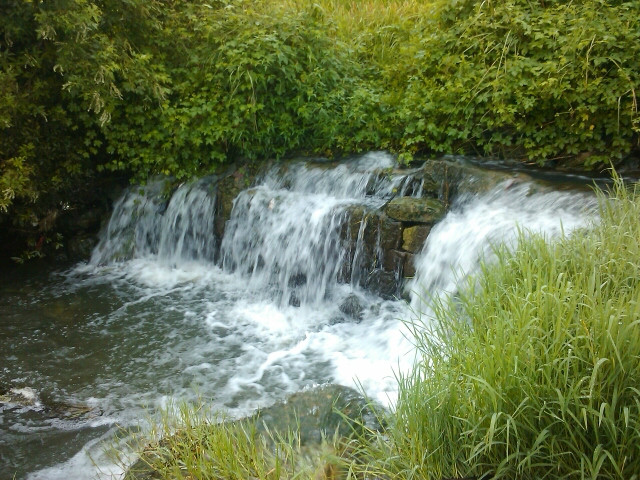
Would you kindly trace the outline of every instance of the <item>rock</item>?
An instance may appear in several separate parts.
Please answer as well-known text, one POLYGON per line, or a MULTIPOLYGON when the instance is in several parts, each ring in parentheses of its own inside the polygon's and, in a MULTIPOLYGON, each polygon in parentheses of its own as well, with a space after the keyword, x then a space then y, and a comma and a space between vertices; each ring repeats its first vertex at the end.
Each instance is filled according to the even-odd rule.
POLYGON ((49 418, 55 418, 67 420, 75 420, 81 418, 93 418, 102 414, 102 412, 86 405, 51 400, 46 395, 41 399, 37 391, 30 387, 25 387, 21 388, 12 388, 0 393, 0 405, 5 405, 8 409, 17 408, 27 408, 32 411, 37 412, 49 418))
POLYGON ((402 224, 389 218, 385 213, 381 212, 379 214, 380 248, 384 251, 395 249, 399 247, 402 237, 402 224))
POLYGON ((395 250, 389 250, 384 252, 382 267, 384 271, 397 273, 399 277, 403 275, 403 266, 405 262, 405 257, 408 253, 395 250))
POLYGON ((66 244, 66 252, 67 258, 76 261, 90 258, 92 251, 98 242, 98 238, 94 235, 82 235, 71 238, 66 244))
POLYGON ((339 307, 340 311, 349 317, 357 321, 357 322, 361 321, 364 309, 361 302, 359 297, 355 294, 349 294, 344 300, 339 307))
POLYGON ((416 273, 415 262, 415 256, 407 252, 404 257, 403 272, 403 276, 406 278, 410 278, 414 277, 416 273))
POLYGON ((301 301, 296 292, 295 291, 290 293, 288 304, 295 307, 300 307, 301 303, 301 301))
POLYGON ((385 213, 392 219, 407 222, 432 224, 439 220, 445 213, 443 204, 439 200, 433 199, 406 197, 399 197, 392 200, 388 203, 385 209, 385 213))
POLYGON ((399 276, 393 272, 388 272, 380 269, 376 269, 368 275, 368 276, 364 281, 364 287, 376 294, 385 299, 394 299, 399 291, 399 276))
POLYGON ((30 387, 24 387, 22 388, 12 388, 4 392, 0 393, 0 404, 5 404, 10 406, 23 407, 28 407, 41 408, 42 405, 36 391, 30 387))
POLYGON ((289 276, 288 281, 288 287, 293 288, 305 285, 307 282, 307 276, 303 273, 296 273, 298 274, 293 274, 289 276))
POLYGON ((452 199, 456 196, 457 192, 456 186, 465 173, 465 167, 457 162, 440 159, 436 160, 427 160, 423 166, 423 196, 430 196, 435 197, 442 201, 444 205, 449 205, 452 199))
POLYGON ((360 393, 348 387, 337 385, 325 385, 293 394, 285 401, 259 411, 251 418, 257 420, 258 429, 263 432, 267 430, 285 435, 289 431, 299 426, 300 441, 302 445, 314 444, 319 445, 323 439, 331 437, 336 433, 341 437, 348 437, 352 435, 354 429, 363 433, 363 426, 372 431, 377 431, 382 428, 370 405, 360 393))
MULTIPOLYGON (((335 435, 339 438, 347 438, 355 434, 366 434, 370 432, 380 431, 382 427, 374 410, 381 410, 380 406, 374 406, 355 390, 339 385, 324 385, 293 394, 289 398, 270 407, 262 409, 252 416, 238 422, 255 422, 257 432, 265 441, 268 446, 276 437, 287 438, 290 431, 299 435, 299 445, 295 446, 307 454, 323 448, 323 439, 330 439, 335 435)), ((125 480, 148 480, 161 478, 160 474, 154 470, 149 464, 156 454, 155 445, 143 452, 142 457, 129 467, 125 475, 125 480)), ((320 465, 321 473, 325 473, 333 467, 325 463, 320 465)), ((263 448, 261 443, 256 442, 256 448, 263 448)), ((323 476, 317 476, 314 478, 334 478, 323 476)), ((210 428, 217 428, 214 424, 210 428)))
POLYGON ((217 189, 216 210, 214 226, 215 234, 219 239, 223 239, 226 223, 230 218, 234 202, 240 192, 253 184, 257 175, 259 170, 263 165, 256 163, 245 161, 241 166, 231 165, 226 172, 220 175, 217 185, 217 189))
POLYGON ((402 247, 403 250, 413 253, 417 253, 421 251, 424 244, 431 230, 431 226, 425 225, 416 225, 404 229, 402 235, 403 242, 402 247))

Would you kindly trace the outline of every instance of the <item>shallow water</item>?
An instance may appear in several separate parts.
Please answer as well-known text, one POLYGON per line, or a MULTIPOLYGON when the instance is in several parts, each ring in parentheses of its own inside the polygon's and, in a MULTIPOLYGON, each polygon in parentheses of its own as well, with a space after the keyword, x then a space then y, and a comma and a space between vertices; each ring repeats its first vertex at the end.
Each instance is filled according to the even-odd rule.
MULTIPOLYGON (((373 208, 383 205, 392 193, 410 185, 406 177, 374 173, 394 165, 390 156, 377 152, 340 167, 301 165, 284 174, 273 171, 240 196, 221 245, 212 245, 199 228, 211 229, 212 199, 205 194, 207 183, 183 187, 165 206, 150 189, 125 196, 91 261, 63 271, 25 270, 0 281, 0 334, 4 340, 0 356, 0 387, 32 387, 41 400, 32 406, 0 405, 0 478, 44 479, 117 477, 123 470, 103 453, 119 426, 134 428, 173 399, 194 400, 199 396, 233 416, 244 415, 307 387, 328 382, 361 387, 372 397, 391 405, 396 393, 395 372, 407 370, 413 362, 413 349, 402 323, 414 314, 408 301, 384 300, 336 279, 341 262, 358 260, 341 249, 338 230, 345 208, 357 201, 373 208), (91 413, 65 420, 44 408, 51 401, 92 407, 91 413), (364 308, 360 323, 339 311, 340 301, 355 292, 364 308), (291 278, 307 279, 297 291, 300 307, 289 305, 291 278)), ((474 269, 492 241, 512 241, 519 225, 557 235, 585 224, 593 215, 593 197, 580 191, 557 192, 525 182, 521 185, 501 184, 483 196, 461 196, 448 215, 434 228, 419 259, 412 303, 415 309, 428 311, 428 306, 419 302, 417 294, 455 291, 459 279, 474 269)))

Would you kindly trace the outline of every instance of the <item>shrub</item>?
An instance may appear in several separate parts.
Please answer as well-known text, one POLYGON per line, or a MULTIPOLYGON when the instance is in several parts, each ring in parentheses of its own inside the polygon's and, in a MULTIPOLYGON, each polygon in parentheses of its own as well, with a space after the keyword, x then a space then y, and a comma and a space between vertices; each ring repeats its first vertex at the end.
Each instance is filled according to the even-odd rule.
POLYGON ((416 42, 408 45, 399 64, 405 68, 406 93, 399 105, 397 122, 405 126, 401 144, 406 149, 487 154, 524 158, 550 164, 580 155, 577 164, 588 167, 622 158, 633 148, 638 146, 638 115, 637 92, 640 81, 637 59, 640 54, 640 3, 607 0, 553 1, 528 1, 524 0, 488 1, 461 0, 441 3, 438 11, 416 36, 416 42))

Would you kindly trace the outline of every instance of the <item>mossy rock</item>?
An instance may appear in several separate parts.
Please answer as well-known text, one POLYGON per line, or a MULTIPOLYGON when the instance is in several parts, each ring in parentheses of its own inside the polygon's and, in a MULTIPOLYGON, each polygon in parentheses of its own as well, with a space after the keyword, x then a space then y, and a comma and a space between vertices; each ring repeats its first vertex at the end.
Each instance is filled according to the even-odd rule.
POLYGON ((388 203, 385 209, 385 213, 392 219, 405 222, 432 224, 438 221, 445 213, 445 209, 443 203, 437 199, 429 198, 399 197, 392 200, 388 203))
POLYGON ((408 252, 417 253, 422 250, 422 248, 431 230, 431 226, 427 225, 415 225, 404 229, 402 235, 403 244, 402 245, 402 249, 408 252))
POLYGON ((362 429, 363 425, 372 430, 379 430, 380 426, 370 406, 364 397, 358 392, 351 388, 339 385, 324 385, 309 390, 296 393, 291 396, 285 401, 259 411, 251 418, 257 420, 258 430, 276 432, 284 434, 295 427, 299 427, 301 445, 315 444, 319 445, 323 438, 332 437, 336 432, 339 437, 349 437, 355 430, 362 429))
MULTIPOLYGON (((363 434, 365 429, 369 431, 378 431, 382 428, 368 401, 356 391, 348 387, 337 385, 326 385, 293 394, 284 401, 260 410, 251 417, 236 421, 255 423, 256 431, 267 444, 279 436, 286 438, 289 432, 299 433, 300 446, 309 451, 323 448, 323 440, 331 438, 335 435, 340 438, 346 438, 354 433, 363 434)), ((124 478, 126 480, 149 480, 162 478, 148 464, 155 459, 148 456, 157 454, 153 446, 142 454, 147 457, 138 460, 130 466, 124 478)))

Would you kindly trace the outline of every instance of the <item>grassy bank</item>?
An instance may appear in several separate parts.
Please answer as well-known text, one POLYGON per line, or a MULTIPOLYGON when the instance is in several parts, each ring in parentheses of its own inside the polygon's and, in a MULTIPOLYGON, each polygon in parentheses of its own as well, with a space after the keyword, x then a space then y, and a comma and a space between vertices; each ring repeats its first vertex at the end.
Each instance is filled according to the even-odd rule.
MULTIPOLYGON (((497 260, 483 269, 456 297, 439 303, 434 318, 410 324, 422 358, 410 373, 399 378, 400 392, 397 408, 385 420, 386 429, 330 446, 330 455, 308 464, 294 437, 267 445, 252 427, 193 422, 187 414, 171 443, 146 451, 147 458, 160 458, 158 478, 173 478, 188 471, 192 478, 358 478, 455 479, 470 478, 543 479, 634 479, 640 470, 640 249, 640 190, 629 191, 618 181, 610 197, 601 193, 600 223, 550 244, 538 235, 523 235, 513 252, 497 246, 497 260), (225 464, 224 474, 210 469, 219 464, 225 464)), ((177 429, 164 428, 165 434, 177 429)))
MULTIPOLYGON (((340 446, 337 438, 328 438, 320 444, 309 447, 302 440, 299 426, 293 425, 286 431, 269 431, 254 418, 228 423, 204 404, 194 405, 184 405, 163 414, 162 419, 151 432, 128 441, 140 455, 138 461, 128 468, 125 480, 159 479, 165 480, 185 478, 192 479, 216 479, 235 480, 258 479, 265 480, 288 479, 314 479, 333 478, 345 468, 341 466, 336 453, 340 446)), ((112 452, 116 462, 126 464, 116 446, 112 452)))

